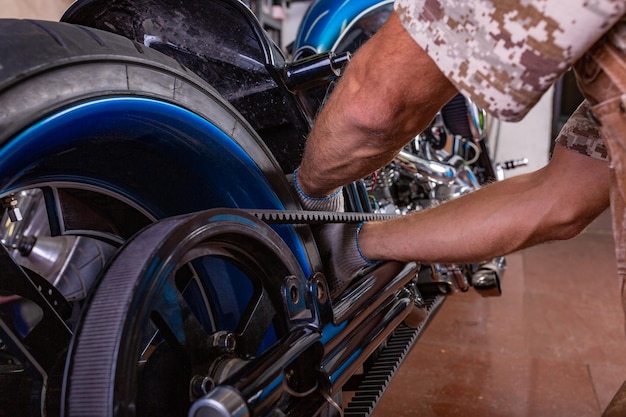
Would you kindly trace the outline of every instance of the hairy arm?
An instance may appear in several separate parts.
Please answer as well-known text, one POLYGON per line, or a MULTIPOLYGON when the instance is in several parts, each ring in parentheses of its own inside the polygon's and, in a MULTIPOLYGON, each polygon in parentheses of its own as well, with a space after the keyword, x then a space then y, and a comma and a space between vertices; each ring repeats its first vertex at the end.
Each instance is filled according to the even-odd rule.
POLYGON ((462 197, 445 203, 435 208, 419 212, 386 222, 371 222, 364 225, 359 236, 359 244, 364 255, 369 259, 432 262, 475 262, 492 258, 547 241, 568 239, 577 235, 596 217, 609 206, 609 172, 608 163, 583 155, 557 145, 553 157, 547 166, 537 171, 496 182, 462 197))
POLYGON ((391 161, 406 143, 427 127, 441 107, 456 94, 456 90, 427 55, 415 42, 405 30, 394 12, 386 23, 355 55, 330 98, 324 106, 307 141, 307 145, 298 174, 299 184, 308 196, 321 197, 331 194, 340 186, 363 177, 391 161))

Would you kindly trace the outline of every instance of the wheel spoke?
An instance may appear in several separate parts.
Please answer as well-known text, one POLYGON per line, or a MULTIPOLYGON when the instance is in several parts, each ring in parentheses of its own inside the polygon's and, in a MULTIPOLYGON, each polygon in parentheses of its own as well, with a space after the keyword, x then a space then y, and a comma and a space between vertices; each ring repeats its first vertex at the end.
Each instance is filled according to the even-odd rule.
POLYGON ((272 303, 266 291, 262 290, 257 298, 252 301, 248 306, 247 310, 238 324, 237 333, 238 346, 243 346, 238 352, 250 357, 257 354, 267 331, 275 318, 276 312, 272 303))
POLYGON ((156 338, 162 338, 164 342, 170 345, 177 354, 181 355, 181 360, 187 361, 192 364, 203 362, 207 357, 209 336, 195 315, 183 296, 169 280, 164 287, 160 297, 155 297, 157 302, 150 316, 159 333, 156 338))

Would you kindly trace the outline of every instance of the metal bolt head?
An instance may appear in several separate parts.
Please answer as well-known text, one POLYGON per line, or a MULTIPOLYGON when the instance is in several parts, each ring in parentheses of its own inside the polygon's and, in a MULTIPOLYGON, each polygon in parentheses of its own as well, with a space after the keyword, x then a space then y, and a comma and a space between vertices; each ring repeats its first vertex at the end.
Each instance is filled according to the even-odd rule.
POLYGON ((195 375, 190 382, 190 392, 192 399, 196 399, 201 397, 205 395, 215 387, 214 381, 209 377, 199 375, 195 375))
POLYGON ((229 332, 218 332, 215 336, 213 343, 214 346, 221 348, 229 352, 234 352, 236 345, 236 338, 234 334, 229 332))
POLYGON ((16 208, 8 210, 8 214, 9 220, 13 223, 18 222, 23 220, 23 217, 19 208, 16 207, 16 208))
POLYGON ((18 206, 18 201, 12 195, 2 199, 2 206, 7 210, 7 214, 11 222, 17 222, 23 220, 23 217, 20 210, 18 206))

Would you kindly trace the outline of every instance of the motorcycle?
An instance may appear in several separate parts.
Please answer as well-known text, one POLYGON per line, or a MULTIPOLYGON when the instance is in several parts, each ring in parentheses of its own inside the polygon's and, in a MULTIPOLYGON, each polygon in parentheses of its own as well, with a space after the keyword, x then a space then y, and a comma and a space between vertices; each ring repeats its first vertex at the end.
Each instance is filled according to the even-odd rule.
MULTIPOLYGON (((458 288, 447 272, 437 275, 415 263, 384 262, 370 269, 339 297, 332 297, 310 225, 389 218, 389 205, 400 207, 400 199, 372 204, 374 191, 386 193, 403 181, 366 179, 346 187, 347 214, 302 212, 289 183, 289 175, 298 165, 307 133, 324 96, 349 59, 349 52, 321 51, 291 60, 271 41, 247 5, 239 1, 79 0, 67 10, 60 22, 0 20, 0 193, 3 211, 0 252, 0 415, 59 416, 341 415, 345 411, 341 394, 349 392, 362 403, 374 404, 410 348, 451 291, 458 288)), ((474 181, 464 163, 450 171, 455 162, 425 159, 416 150, 434 139, 420 139, 392 171, 414 186, 428 183, 432 189, 411 201, 432 201, 438 187, 433 176, 423 175, 426 168, 454 173, 453 188, 474 181)), ((390 167, 378 176, 388 178, 390 167)))

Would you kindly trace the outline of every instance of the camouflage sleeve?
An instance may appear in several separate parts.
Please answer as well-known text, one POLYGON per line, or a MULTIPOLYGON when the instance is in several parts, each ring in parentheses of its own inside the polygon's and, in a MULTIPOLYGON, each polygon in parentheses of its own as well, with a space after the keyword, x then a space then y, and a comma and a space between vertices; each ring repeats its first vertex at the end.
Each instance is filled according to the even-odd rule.
POLYGON ((597 159, 608 161, 608 151, 601 137, 598 125, 588 117, 589 103, 585 100, 569 118, 561 130, 556 139, 556 144, 563 146, 566 148, 597 159))
POLYGON ((469 1, 447 0, 395 0, 395 9, 408 32, 436 63, 442 71, 460 91, 493 115, 503 120, 514 121, 521 120, 551 85, 596 41, 626 12, 626 0, 529 0, 525 1, 503 0, 479 0, 469 1))

